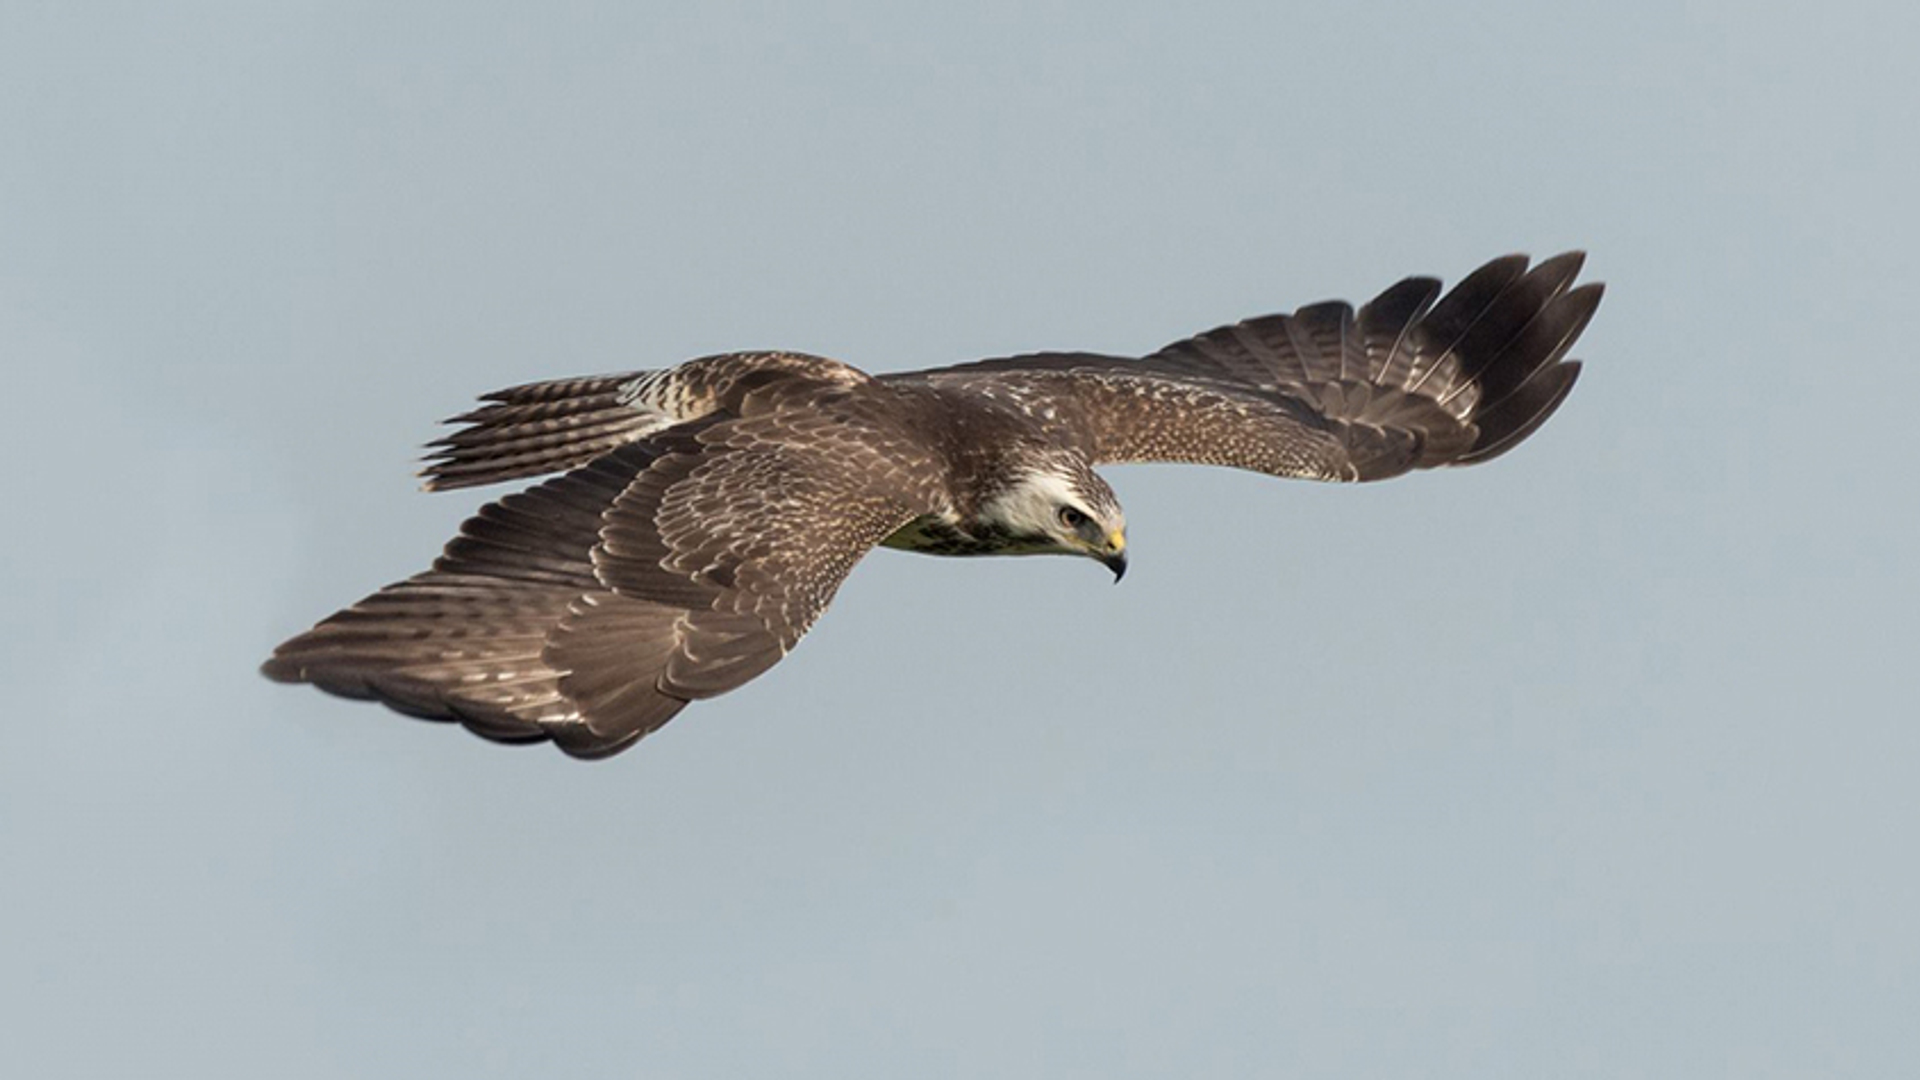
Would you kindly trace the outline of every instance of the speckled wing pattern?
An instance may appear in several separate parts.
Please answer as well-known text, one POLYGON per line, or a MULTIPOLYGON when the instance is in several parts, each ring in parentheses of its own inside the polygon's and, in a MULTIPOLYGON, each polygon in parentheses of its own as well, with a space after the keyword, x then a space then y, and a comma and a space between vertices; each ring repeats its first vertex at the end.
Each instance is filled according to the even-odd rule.
POLYGON ((1234 466, 1278 475, 1329 480, 1379 480, 1415 469, 1482 462, 1505 452, 1535 430, 1561 404, 1577 378, 1579 363, 1562 359, 1601 299, 1601 285, 1572 286, 1584 259, 1577 251, 1546 260, 1529 270, 1526 256, 1498 258, 1476 270, 1442 298, 1438 280, 1409 277, 1356 311, 1346 302, 1330 302, 1232 324, 1167 346, 1141 359, 1083 354, 1037 354, 986 361, 900 377, 925 381, 944 392, 977 394, 1018 408, 1060 441, 1079 444, 1095 463, 1165 461, 1234 466))
POLYGON ((833 372, 826 379, 770 370, 733 388, 705 417, 605 452, 565 475, 490 504, 469 519, 432 570, 382 590, 280 647, 263 671, 277 680, 307 682, 344 696, 377 699, 411 715, 462 722, 478 734, 503 742, 552 739, 573 756, 598 757, 617 752, 663 724, 688 702, 734 689, 778 661, 805 633, 856 561, 883 537, 928 508, 930 466, 912 430, 889 410, 890 397, 833 372))

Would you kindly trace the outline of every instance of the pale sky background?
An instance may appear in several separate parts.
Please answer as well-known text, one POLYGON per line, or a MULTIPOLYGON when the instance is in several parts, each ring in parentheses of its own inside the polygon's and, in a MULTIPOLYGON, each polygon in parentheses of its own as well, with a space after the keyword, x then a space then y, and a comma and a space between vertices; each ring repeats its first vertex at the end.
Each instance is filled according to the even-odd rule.
POLYGON ((0 759, 0 1074, 12 1077, 1910 1077, 1920 1071, 1920 745, 1914 300, 1920 289, 1920 19, 1910 4, 1198 4, 746 5, 0 4, 0 344, 6 396, 0 672, 12 734, 0 759), (1569 404, 1521 450, 1486 467, 1338 489, 1193 468, 1109 469, 1132 520, 1134 570, 1118 589, 1088 561, 871 558, 790 662, 604 764, 503 746, 255 675, 275 643, 427 561, 486 493, 419 494, 416 449, 478 393, 529 379, 658 365, 722 349, 790 346, 889 371, 1047 347, 1136 352, 1245 316, 1573 246, 1610 292, 1576 353, 1589 365, 1569 404))

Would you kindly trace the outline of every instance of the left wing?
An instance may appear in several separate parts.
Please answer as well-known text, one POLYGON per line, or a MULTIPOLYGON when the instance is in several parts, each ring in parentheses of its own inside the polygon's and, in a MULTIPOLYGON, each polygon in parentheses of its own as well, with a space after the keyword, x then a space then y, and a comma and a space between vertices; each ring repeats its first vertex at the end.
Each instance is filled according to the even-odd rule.
POLYGON ((924 381, 944 391, 974 393, 1017 409, 1047 426, 1052 437, 1082 446, 1095 463, 1166 461, 1232 466, 1283 476, 1331 480, 1374 480, 1420 468, 1470 464, 1499 456, 1532 433, 1566 399, 1580 366, 1563 358, 1592 315, 1603 293, 1599 283, 1572 287, 1584 257, 1574 251, 1529 268, 1525 255, 1489 261, 1441 298, 1438 280, 1409 277, 1356 311, 1347 302, 1329 302, 1221 327, 1136 359, 1084 354, 1034 354, 887 378, 924 381))

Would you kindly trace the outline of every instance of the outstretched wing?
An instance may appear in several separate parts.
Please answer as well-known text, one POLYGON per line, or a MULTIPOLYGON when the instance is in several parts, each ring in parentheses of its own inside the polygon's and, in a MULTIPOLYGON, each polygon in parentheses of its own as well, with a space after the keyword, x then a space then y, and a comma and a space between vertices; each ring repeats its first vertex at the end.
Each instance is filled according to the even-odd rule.
POLYGON ((1345 302, 1330 302, 1221 327, 1136 359, 1082 354, 1041 354, 986 361, 895 378, 923 379, 945 392, 974 393, 1017 409, 1050 428, 1053 437, 1082 446, 1096 462, 1176 461, 1231 466, 1281 475, 1329 480, 1373 480, 1421 468, 1486 461, 1510 449, 1544 422, 1572 389, 1580 364, 1562 358, 1588 322, 1603 293, 1599 283, 1572 287, 1584 257, 1576 251, 1547 260, 1529 270, 1526 256, 1498 258, 1473 272, 1443 297, 1434 278, 1406 278, 1357 311, 1345 302))
POLYGON ((933 506, 928 490, 933 473, 916 440, 876 413, 812 408, 746 417, 672 435, 662 448, 668 451, 632 482, 607 509, 592 560, 603 590, 581 595, 549 636, 546 660, 561 671, 560 690, 579 709, 581 724, 562 745, 572 753, 595 756, 616 751, 669 718, 689 701, 712 697, 741 685, 785 656, 824 610, 853 565, 881 540, 933 506))
POLYGON ((564 476, 487 506, 467 522, 432 570, 383 590, 280 647, 262 670, 277 681, 307 682, 346 696, 377 699, 411 715, 460 721, 481 735, 508 742, 551 738, 572 755, 595 758, 615 753, 666 722, 689 702, 735 688, 778 662, 816 620, 854 564, 878 541, 926 509, 927 474, 915 438, 857 388, 777 379, 745 396, 737 413, 628 444, 564 476))
POLYGON ((583 465, 612 450, 680 424, 698 420, 728 409, 756 385, 787 378, 851 386, 871 381, 868 375, 838 361, 799 353, 761 351, 721 354, 692 360, 668 369, 558 379, 519 385, 482 396, 483 406, 446 421, 461 428, 430 443, 422 474, 429 490, 448 490, 552 473, 583 465))

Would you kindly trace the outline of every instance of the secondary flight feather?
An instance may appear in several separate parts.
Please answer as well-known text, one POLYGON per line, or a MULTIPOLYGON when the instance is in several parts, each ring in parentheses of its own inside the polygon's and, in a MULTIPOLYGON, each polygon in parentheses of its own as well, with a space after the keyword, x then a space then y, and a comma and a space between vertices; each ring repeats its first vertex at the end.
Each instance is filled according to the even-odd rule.
POLYGON ((876 545, 941 555, 1069 554, 1098 559, 1118 577, 1126 570, 1126 518, 1096 464, 1157 461, 1220 465, 1319 481, 1361 481, 1492 459, 1525 439, 1561 405, 1580 370, 1566 355, 1601 300, 1600 284, 1575 285, 1583 256, 1571 252, 1534 265, 1518 254, 1488 262, 1443 295, 1435 278, 1406 278, 1360 308, 1334 301, 1223 326, 1140 357, 1042 353, 876 377, 831 359, 786 352, 732 352, 658 370, 540 382, 492 393, 433 446, 423 475, 435 491, 560 474, 481 508, 428 571, 383 589, 282 645, 262 669, 271 678, 381 702, 410 715, 456 722, 504 743, 550 740, 575 757, 604 757, 630 746, 693 702, 737 688, 784 657, 820 615, 853 565, 876 545))

